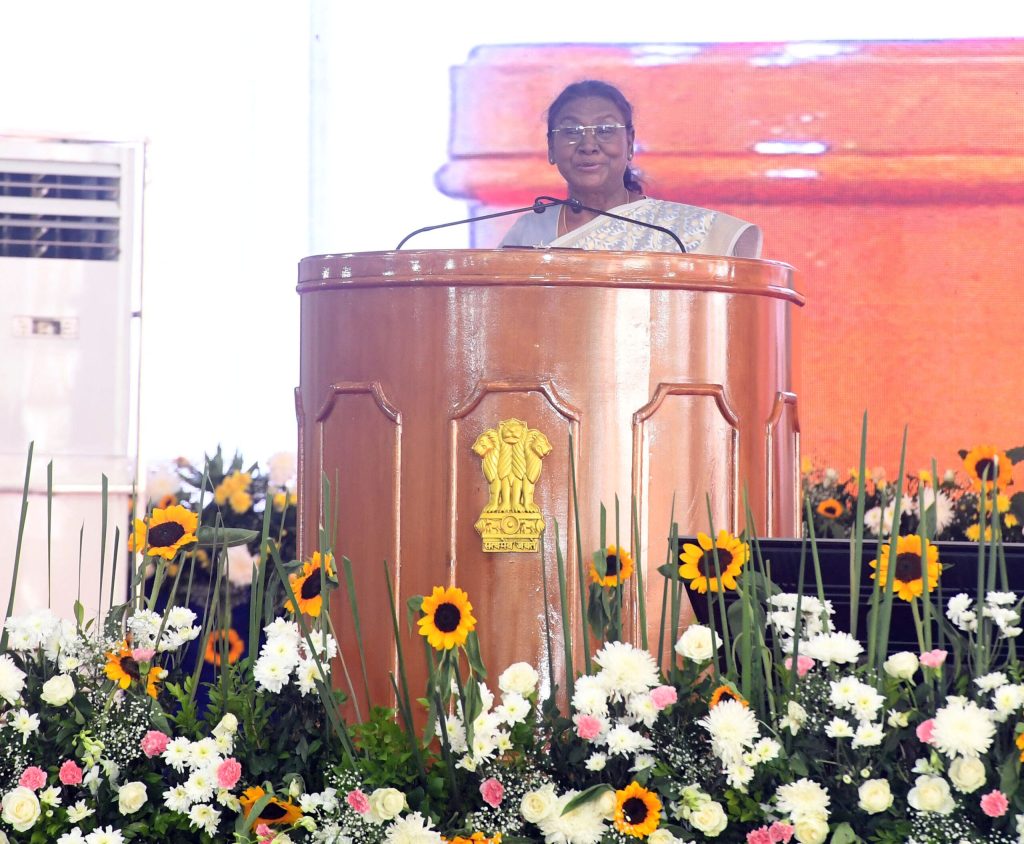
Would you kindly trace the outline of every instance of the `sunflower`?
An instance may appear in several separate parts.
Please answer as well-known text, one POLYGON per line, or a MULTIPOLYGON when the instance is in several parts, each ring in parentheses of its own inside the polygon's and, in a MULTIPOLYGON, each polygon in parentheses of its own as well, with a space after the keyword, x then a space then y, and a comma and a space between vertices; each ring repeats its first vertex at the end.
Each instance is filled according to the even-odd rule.
POLYGON ((450 844, 501 844, 502 838, 502 834, 499 832, 490 837, 486 836, 483 832, 476 831, 467 837, 458 836, 452 839, 441 839, 450 842, 450 844))
MULTIPOLYGON (((141 682, 142 678, 139 662, 134 658, 131 648, 127 641, 121 643, 117 650, 106 653, 107 662, 104 668, 107 678, 113 681, 122 689, 128 689, 133 682, 141 682)), ((151 697, 156 698, 158 693, 157 685, 165 672, 155 666, 150 666, 146 676, 146 691, 151 697)))
MULTIPOLYGON (((917 535, 897 537, 896 557, 893 588, 898 597, 908 602, 923 594, 921 538, 917 535)), ((937 547, 926 541, 925 557, 927 562, 928 582, 930 591, 936 588, 942 568, 937 547)), ((869 565, 878 571, 870 576, 877 581, 882 589, 888 580, 890 545, 884 544, 878 560, 871 560, 869 565)))
POLYGON ((719 703, 723 700, 735 700, 745 707, 749 707, 749 702, 736 692, 732 687, 723 684, 717 687, 713 692, 709 701, 709 709, 713 709, 719 703))
POLYGON ((1018 734, 1015 740, 1015 744, 1017 748, 1021 751, 1020 756, 1020 761, 1024 763, 1024 731, 1023 733, 1018 734))
POLYGON ((643 838, 651 834, 659 825, 662 804, 656 794, 633 781, 624 789, 616 791, 616 803, 614 815, 614 824, 619 832, 638 838, 643 838))
POLYGON ((158 556, 168 560, 173 559, 181 547, 198 541, 195 534, 198 524, 197 515, 179 505, 174 505, 167 508, 155 508, 147 521, 135 519, 133 534, 129 541, 129 551, 143 551, 150 556, 158 556))
POLYGON ((748 558, 749 549, 747 544, 723 529, 719 531, 717 541, 713 542, 710 536, 698 532, 697 539, 700 546, 689 543, 684 544, 680 559, 683 563, 679 568, 679 576, 690 581, 690 587, 703 595, 708 589, 716 593, 721 588, 734 591, 737 587, 736 579, 748 558), (721 576, 721 583, 715 575, 715 548, 717 548, 718 565, 721 576))
POLYGON ((608 587, 614 587, 626 580, 632 575, 634 568, 634 563, 628 551, 613 545, 607 546, 605 559, 606 575, 602 578, 593 562, 590 565, 590 576, 592 581, 597 584, 608 587))
POLYGON ((173 493, 167 493, 159 499, 156 505, 157 508, 165 509, 178 504, 178 497, 173 493))
POLYGON ((820 515, 828 519, 832 520, 836 519, 843 514, 844 508, 841 502, 833 498, 829 498, 822 501, 817 505, 816 512, 820 515))
MULTIPOLYGON (((329 552, 321 558, 320 552, 314 552, 310 560, 304 563, 302 573, 289 574, 289 581, 292 592, 297 599, 300 611, 311 616, 319 616, 322 610, 322 594, 323 578, 321 574, 322 569, 326 578, 334 578, 333 557, 329 552)), ((285 609, 291 612, 295 612, 290 598, 284 604, 285 609)))
POLYGON ((303 815, 299 806, 272 796, 260 812, 258 816, 250 820, 248 816, 257 802, 266 795, 266 791, 260 786, 253 786, 248 788, 240 795, 239 800, 246 813, 246 819, 253 828, 258 824, 277 825, 291 825, 303 815))
POLYGON ((475 629, 476 621, 472 614, 472 606, 469 602, 467 593, 456 587, 443 588, 437 585, 430 596, 424 597, 421 607, 424 616, 418 621, 420 634, 427 638, 430 645, 437 650, 448 650, 457 645, 464 645, 469 632, 475 629))
POLYGON ((992 446, 978 446, 966 454, 964 458, 964 465, 975 489, 980 491, 983 485, 982 477, 987 473, 987 480, 984 484, 986 490, 990 492, 994 486, 1004 488, 1012 484, 1012 464, 1006 453, 992 446))
MULTIPOLYGON (((206 662, 219 667, 222 663, 221 642, 224 637, 222 630, 214 630, 209 634, 204 658, 206 662)), ((227 658, 229 664, 233 665, 238 662, 245 650, 245 642, 233 628, 229 628, 227 632, 228 651, 227 658)))

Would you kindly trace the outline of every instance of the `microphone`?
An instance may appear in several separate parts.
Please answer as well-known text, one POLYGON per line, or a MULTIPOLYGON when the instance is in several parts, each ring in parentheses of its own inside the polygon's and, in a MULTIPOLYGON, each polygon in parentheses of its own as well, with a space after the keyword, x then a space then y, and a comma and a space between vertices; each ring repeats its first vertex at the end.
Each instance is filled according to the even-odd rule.
POLYGON ((687 250, 679 237, 671 230, 665 227, 583 205, 580 201, 575 199, 559 200, 548 197, 538 197, 538 200, 542 199, 549 200, 551 204, 567 205, 574 213, 584 210, 602 216, 622 221, 658 231, 670 237, 679 248, 681 253, 686 254, 687 250))
POLYGON ((502 211, 424 227, 418 229, 406 235, 396 246, 395 251, 400 250, 405 243, 418 234, 443 228, 496 218, 511 215, 524 213, 530 211, 540 214, 550 207, 557 205, 569 204, 565 201, 550 197, 542 196, 536 198, 531 206, 502 211))

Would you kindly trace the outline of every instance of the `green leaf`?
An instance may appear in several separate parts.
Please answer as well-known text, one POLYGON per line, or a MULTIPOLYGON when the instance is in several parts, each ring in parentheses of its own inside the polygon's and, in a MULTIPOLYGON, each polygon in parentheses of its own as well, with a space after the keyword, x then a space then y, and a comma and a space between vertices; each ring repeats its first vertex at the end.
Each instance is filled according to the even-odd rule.
POLYGON ((567 803, 561 814, 565 815, 577 808, 596 799, 599 795, 605 791, 610 791, 611 787, 605 784, 598 784, 583 791, 567 803))
POLYGON ((471 667, 474 672, 480 679, 485 680, 487 676, 487 673, 481 656, 479 640, 476 632, 472 631, 467 635, 467 639, 465 645, 465 651, 471 667))
POLYGON ((830 840, 832 844, 855 844, 862 841, 860 837, 856 835, 848 822, 843 822, 836 827, 830 840))
POLYGON ((204 524, 197 529, 196 534, 199 545, 204 546, 215 546, 223 548, 249 544, 259 536, 259 531, 237 528, 216 527, 204 524))
POLYGON ((1005 794, 1010 795, 1015 793, 1018 785, 1020 764, 1018 757, 1016 753, 1011 753, 1001 766, 999 770, 1000 780, 1000 789, 1005 794))

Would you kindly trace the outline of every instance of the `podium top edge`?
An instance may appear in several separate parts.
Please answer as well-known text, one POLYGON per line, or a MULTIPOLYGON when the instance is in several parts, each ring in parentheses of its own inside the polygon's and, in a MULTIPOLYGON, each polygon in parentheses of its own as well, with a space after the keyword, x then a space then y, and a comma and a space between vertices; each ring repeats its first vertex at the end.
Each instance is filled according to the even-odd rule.
POLYGON ((793 288, 794 268, 783 262, 688 253, 596 251, 553 248, 508 248, 500 249, 415 250, 338 253, 308 256, 299 262, 297 291, 302 295, 330 289, 407 287, 520 286, 611 287, 726 292, 774 297, 802 306, 805 298, 793 288))

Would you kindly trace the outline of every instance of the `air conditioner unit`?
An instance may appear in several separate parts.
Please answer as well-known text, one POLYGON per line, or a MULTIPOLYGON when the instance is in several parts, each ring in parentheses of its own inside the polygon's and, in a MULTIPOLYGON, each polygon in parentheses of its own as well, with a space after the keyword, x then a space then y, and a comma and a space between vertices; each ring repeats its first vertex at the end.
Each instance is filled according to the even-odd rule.
POLYGON ((0 611, 6 608, 16 548, 28 445, 34 443, 28 514, 21 554, 16 613, 52 605, 54 611, 67 616, 79 595, 87 610, 96 611, 102 586, 104 606, 113 590, 115 600, 125 594, 125 551, 132 490, 136 475, 144 144, 0 136, 0 611), (108 479, 105 570, 111 574, 114 529, 121 529, 116 577, 101 585, 102 476, 108 479), (47 466, 52 460, 53 472, 49 541, 47 526, 47 466))

